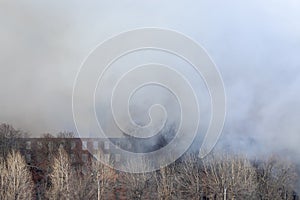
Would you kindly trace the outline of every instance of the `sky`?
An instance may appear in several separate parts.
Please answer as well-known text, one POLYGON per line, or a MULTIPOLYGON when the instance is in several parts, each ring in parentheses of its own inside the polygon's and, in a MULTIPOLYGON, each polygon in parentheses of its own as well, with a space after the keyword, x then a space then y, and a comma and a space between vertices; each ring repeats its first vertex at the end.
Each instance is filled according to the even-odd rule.
POLYGON ((50 1, 46 2, 36 1, 21 2, 0 0, 0 122, 8 123, 19 129, 29 132, 33 136, 38 136, 44 133, 56 133, 62 131, 76 131, 72 114, 72 90, 76 75, 83 61, 96 46, 108 38, 119 33, 136 28, 147 27, 156 27, 176 30, 192 38, 204 47, 217 66, 223 78, 227 99, 227 117, 222 135, 223 139, 237 148, 252 148, 248 144, 254 141, 258 143, 257 149, 270 150, 282 150, 292 152, 299 155, 298 144, 300 139, 300 1, 295 0, 235 1, 181 1, 177 0, 167 1, 135 1, 131 0, 115 1, 50 1))

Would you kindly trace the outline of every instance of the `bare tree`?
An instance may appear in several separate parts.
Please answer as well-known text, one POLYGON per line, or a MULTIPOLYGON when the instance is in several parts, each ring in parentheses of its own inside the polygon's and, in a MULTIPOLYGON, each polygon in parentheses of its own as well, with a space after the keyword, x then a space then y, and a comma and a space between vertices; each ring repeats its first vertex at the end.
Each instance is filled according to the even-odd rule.
POLYGON ((134 173, 124 172, 120 173, 120 177, 122 185, 125 189, 127 194, 127 199, 137 200, 144 199, 157 199, 157 197, 154 193, 150 193, 154 190, 155 183, 154 182, 153 173, 148 173, 146 172, 148 168, 149 164, 143 159, 138 160, 140 161, 128 161, 127 166, 132 169, 137 167, 138 166, 142 168, 144 172, 138 173, 134 173))
POLYGON ((74 190, 73 197, 73 199, 77 200, 86 199, 96 199, 96 192, 94 188, 95 188, 95 184, 92 179, 92 176, 89 174, 83 174, 82 171, 77 169, 73 177, 73 182, 74 184, 72 186, 74 190))
POLYGON ((21 138, 28 137, 28 134, 19 130, 17 130, 10 125, 6 124, 2 123, 4 124, 0 124, 0 156, 4 157, 5 158, 12 149, 18 149, 18 138, 21 138))
POLYGON ((255 169, 251 164, 249 160, 244 157, 240 156, 234 156, 227 154, 212 154, 206 158, 203 162, 203 173, 204 175, 203 180, 203 184, 207 193, 219 199, 257 199, 255 193, 257 186, 255 169))
POLYGON ((77 200, 84 199, 112 199, 115 185, 116 176, 116 172, 112 169, 96 160, 91 160, 86 163, 79 168, 72 168, 70 160, 66 151, 61 147, 58 152, 53 162, 51 177, 51 186, 46 196, 50 199, 67 199, 65 200, 73 199, 77 200))
POLYGON ((41 135, 41 138, 55 138, 52 134, 48 133, 45 133, 41 135))
POLYGON ((93 189, 96 191, 98 200, 107 199, 113 198, 113 194, 116 186, 116 180, 117 176, 116 171, 108 166, 107 166, 99 161, 101 156, 105 155, 100 152, 96 153, 97 158, 92 160, 91 165, 90 171, 93 184, 93 189))
POLYGON ((176 196, 176 186, 175 179, 176 181, 175 174, 176 176, 175 165, 173 164, 170 165, 165 167, 161 167, 160 170, 155 173, 156 188, 158 197, 161 200, 170 200, 175 198, 176 196))
POLYGON ((256 162, 257 166, 258 181, 259 185, 258 190, 258 194, 260 199, 283 199, 281 200, 293 199, 293 193, 295 184, 297 179, 297 175, 296 171, 295 166, 286 160, 281 160, 275 156, 270 156, 267 160, 262 162, 258 161, 256 162))
POLYGON ((59 148, 58 152, 56 156, 53 161, 52 172, 50 176, 51 178, 51 185, 50 189, 47 194, 48 198, 51 199, 64 199, 68 200, 72 198, 74 191, 73 185, 74 183, 74 172, 72 168, 71 167, 71 163, 69 158, 68 155, 63 148, 59 148))
POLYGON ((181 199, 185 198, 190 199, 202 199, 203 195, 201 183, 202 178, 201 175, 202 175, 201 170, 202 170, 201 165, 200 159, 194 154, 187 154, 182 160, 176 167, 177 171, 176 177, 177 187, 178 194, 181 199))
POLYGON ((60 132, 57 134, 57 138, 75 138, 76 136, 73 132, 63 131, 64 132, 60 132))
POLYGON ((0 170, 1 174, 0 175, 1 179, 0 186, 0 195, 1 199, 6 200, 28 200, 33 199, 33 183, 31 174, 26 163, 24 159, 19 152, 13 151, 7 155, 7 159, 6 163, 2 157, 0 160, 0 170))
POLYGON ((7 185, 6 186, 7 182, 7 175, 8 171, 7 170, 6 163, 3 157, 0 156, 0 199, 6 199, 7 185))

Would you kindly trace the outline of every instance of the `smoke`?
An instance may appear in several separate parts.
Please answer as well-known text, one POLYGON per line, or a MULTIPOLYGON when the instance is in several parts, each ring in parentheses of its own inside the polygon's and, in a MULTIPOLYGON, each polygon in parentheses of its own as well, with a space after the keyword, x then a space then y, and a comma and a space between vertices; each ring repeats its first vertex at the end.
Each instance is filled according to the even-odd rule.
POLYGON ((72 80, 76 72, 77 68, 71 66, 75 61, 72 48, 69 44, 69 37, 72 30, 68 28, 69 19, 69 15, 58 9, 57 5, 44 5, 37 2, 19 3, 14 3, 10 1, 0 1, 0 22, 1 26, 0 37, 0 41, 1 45, 0 50, 0 80, 1 101, 0 106, 1 113, 0 116, 0 121, 12 124, 18 128, 24 129, 34 135, 55 131, 72 128, 73 124, 71 119, 70 92, 72 88, 72 80), (58 120, 57 116, 62 116, 58 120))
POLYGON ((24 129, 34 136, 47 132, 55 133, 64 130, 76 131, 72 117, 71 102, 72 88, 75 77, 81 63, 91 49, 108 37, 122 31, 138 27, 151 26, 174 29, 188 35, 204 46, 221 71, 226 89, 227 97, 227 118, 220 144, 228 145, 239 150, 254 154, 258 152, 285 152, 299 160, 300 151, 297 147, 300 140, 300 126, 299 122, 300 110, 300 77, 300 9, 299 2, 294 0, 282 1, 214 1, 171 1, 161 2, 157 1, 145 2, 124 1, 120 2, 108 1, 96 2, 85 2, 73 1, 41 3, 37 1, 29 1, 25 4, 5 0, 0 2, 0 107, 0 121, 12 124, 18 128, 24 129))

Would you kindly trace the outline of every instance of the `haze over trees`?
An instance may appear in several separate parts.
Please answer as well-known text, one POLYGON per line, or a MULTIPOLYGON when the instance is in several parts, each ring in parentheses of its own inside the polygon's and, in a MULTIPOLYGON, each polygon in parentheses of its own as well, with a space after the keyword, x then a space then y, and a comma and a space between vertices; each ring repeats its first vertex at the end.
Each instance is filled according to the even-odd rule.
MULTIPOLYGON (((174 199, 211 200, 232 200, 236 199, 257 200, 293 200, 298 198, 296 193, 298 177, 296 165, 288 160, 278 156, 271 155, 262 159, 254 159, 240 154, 221 151, 211 153, 204 159, 199 159, 193 152, 187 153, 175 162, 154 172, 148 173, 127 173, 117 171, 103 164, 92 157, 84 163, 75 163, 72 159, 69 146, 72 142, 73 134, 65 132, 58 134, 66 143, 48 146, 50 140, 55 143, 51 138, 57 138, 49 134, 44 136, 39 152, 40 156, 32 159, 40 159, 36 166, 27 162, 22 152, 18 150, 17 146, 10 146, 17 139, 25 136, 8 125, 0 125, 0 137, 5 138, 1 141, 0 168, 0 199, 7 200, 16 199, 20 200, 39 199, 60 200, 103 199, 152 199, 169 200, 174 199), (3 143, 7 141, 8 145, 3 143)), ((150 163, 140 160, 146 169, 150 163)), ((136 167, 135 163, 128 163, 128 167, 136 167)), ((102 156, 102 152, 98 151, 95 156, 102 156)))

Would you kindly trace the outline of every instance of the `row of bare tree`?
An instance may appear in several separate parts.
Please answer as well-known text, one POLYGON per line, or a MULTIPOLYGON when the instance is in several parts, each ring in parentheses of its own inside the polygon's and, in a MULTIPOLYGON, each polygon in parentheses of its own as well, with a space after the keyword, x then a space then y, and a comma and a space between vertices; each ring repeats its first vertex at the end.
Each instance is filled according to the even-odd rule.
POLYGON ((0 158, 0 199, 6 200, 37 199, 93 199, 159 199, 163 200, 174 199, 267 199, 296 199, 295 189, 297 177, 294 166, 275 157, 271 157, 264 161, 251 161, 244 157, 225 154, 212 154, 204 160, 200 160, 195 156, 191 154, 174 163, 155 172, 134 174, 134 173, 117 172, 95 160, 92 161, 81 168, 73 168, 71 162, 67 153, 61 147, 53 160, 49 177, 50 183, 44 185, 46 192, 38 197, 35 193, 31 173, 23 157, 17 151, 13 151, 5 158, 0 158))
POLYGON ((202 160, 192 154, 187 155, 179 161, 173 164, 163 168, 154 173, 134 174, 124 173, 125 183, 128 199, 159 199, 163 200, 170 199, 216 199, 221 200, 232 199, 262 199, 266 200, 293 199, 297 198, 295 191, 297 176, 294 165, 285 161, 285 163, 277 157, 273 156, 263 161, 251 161, 245 157, 241 156, 222 153, 215 153, 202 160))
MULTIPOLYGON (((74 165, 70 159, 69 154, 62 147, 55 151, 51 160, 46 162, 47 169, 38 169, 38 167, 28 165, 23 157, 16 149, 12 148, 14 143, 14 138, 23 137, 22 132, 14 130, 12 127, 2 125, 0 128, 1 135, 0 146, 0 200, 47 199, 53 200, 110 199, 159 199, 163 200, 178 199, 211 199, 223 200, 244 199, 278 200, 297 199, 295 189, 298 179, 295 165, 279 157, 273 156, 262 159, 250 159, 245 156, 228 153, 212 153, 204 159, 200 159, 193 154, 188 154, 169 166, 163 167, 155 172, 149 173, 131 173, 119 172, 112 169, 93 159, 83 165, 74 165), (37 170, 43 170, 43 180, 37 182, 33 177, 37 170)), ((45 151, 41 150, 41 157, 47 157, 45 151)), ((140 162, 146 167, 151 164, 144 161, 140 162)), ((130 163, 130 167, 135 167, 135 163, 130 163)), ((70 137, 63 134, 62 137, 70 137)))

